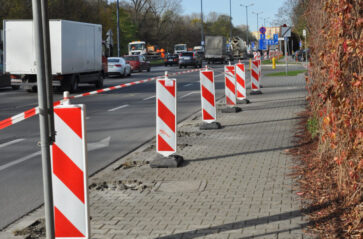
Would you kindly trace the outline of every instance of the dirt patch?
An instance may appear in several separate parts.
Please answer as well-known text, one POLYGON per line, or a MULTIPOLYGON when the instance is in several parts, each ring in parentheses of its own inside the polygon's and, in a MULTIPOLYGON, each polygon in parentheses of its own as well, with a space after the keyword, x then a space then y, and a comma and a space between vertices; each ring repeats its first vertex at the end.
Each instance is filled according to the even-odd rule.
POLYGON ((120 191, 131 190, 136 191, 143 192, 146 190, 150 191, 154 186, 155 182, 148 183, 144 183, 139 180, 134 179, 136 180, 118 180, 110 182, 108 182, 104 181, 99 183, 92 183, 89 187, 90 190, 103 191, 109 190, 116 191, 120 191))
POLYGON ((151 162, 147 161, 133 161, 129 160, 131 161, 127 161, 114 168, 115 171, 121 169, 127 169, 137 167, 141 167, 145 165, 147 165, 151 162))
POLYGON ((39 219, 37 220, 29 226, 21 230, 18 230, 14 232, 14 235, 17 236, 24 236, 25 239, 36 239, 45 238, 45 219, 39 219))
POLYGON ((182 131, 178 131, 177 134, 178 137, 188 137, 197 136, 201 136, 206 135, 200 132, 192 132, 182 131))

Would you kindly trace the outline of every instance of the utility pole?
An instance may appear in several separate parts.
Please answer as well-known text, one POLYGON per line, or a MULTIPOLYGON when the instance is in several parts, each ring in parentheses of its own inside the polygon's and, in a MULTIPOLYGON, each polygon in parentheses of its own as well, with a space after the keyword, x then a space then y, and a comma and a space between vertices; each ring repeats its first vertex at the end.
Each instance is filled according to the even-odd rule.
POLYGON ((248 45, 249 43, 249 33, 248 35, 249 31, 248 16, 248 7, 255 5, 252 3, 247 5, 241 4, 242 7, 243 5, 246 9, 246 22, 247 28, 246 37, 247 35, 246 40, 248 45))
POLYGON ((120 29, 119 22, 119 0, 117 0, 117 56, 120 57, 120 36, 119 27, 120 29))
POLYGON ((44 32, 49 32, 49 28, 44 31, 42 21, 42 16, 47 17, 47 6, 44 2, 48 0, 32 0, 33 23, 34 31, 34 37, 36 61, 37 75, 38 98, 39 110, 40 137, 41 143, 42 167, 43 180, 45 216, 46 238, 49 239, 54 239, 55 234, 54 231, 54 221, 52 189, 52 175, 51 164, 50 147, 51 143, 49 113, 48 105, 53 103, 48 102, 49 90, 47 86, 46 80, 49 69, 47 69, 50 65, 46 64, 45 58, 50 60, 49 49, 45 49, 47 42, 44 43, 44 38, 49 40, 49 36, 43 36, 44 32), (42 6, 45 11, 42 15, 42 6))
POLYGON ((204 46, 204 33, 203 18, 203 0, 201 0, 201 45, 204 46))

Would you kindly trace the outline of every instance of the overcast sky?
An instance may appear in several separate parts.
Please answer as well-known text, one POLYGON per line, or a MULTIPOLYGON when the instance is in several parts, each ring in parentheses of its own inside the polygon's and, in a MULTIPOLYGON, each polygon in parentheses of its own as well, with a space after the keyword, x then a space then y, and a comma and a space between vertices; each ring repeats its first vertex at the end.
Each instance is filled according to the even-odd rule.
MULTIPOLYGON (((284 2, 284 0, 231 0, 232 4, 232 20, 234 25, 246 24, 246 8, 239 5, 244 3, 245 5, 253 3, 254 5, 248 8, 248 17, 249 29, 252 31, 256 31, 257 23, 257 16, 251 12, 264 12, 261 14, 259 14, 259 26, 261 27, 264 21, 263 18, 268 18, 265 25, 270 26, 270 22, 275 18, 275 15, 284 2)), ((229 7, 230 0, 203 0, 203 12, 204 16, 211 12, 217 12, 217 13, 229 15, 230 9, 230 5, 229 7)), ((200 14, 201 6, 201 0, 181 0, 181 4, 184 11, 182 12, 185 14, 197 13, 200 14)))

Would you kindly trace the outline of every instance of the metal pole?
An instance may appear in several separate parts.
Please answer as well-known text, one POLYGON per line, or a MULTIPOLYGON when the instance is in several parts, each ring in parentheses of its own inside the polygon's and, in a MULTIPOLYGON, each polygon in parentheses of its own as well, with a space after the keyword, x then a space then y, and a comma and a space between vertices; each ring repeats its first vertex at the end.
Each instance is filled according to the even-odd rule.
POLYGON ((289 38, 285 37, 284 42, 285 53, 285 57, 286 69, 285 68, 286 75, 287 77, 288 71, 288 66, 287 51, 287 39, 289 38))
MULTIPOLYGON (((204 36, 203 21, 203 0, 201 0, 201 45, 203 41, 204 43, 204 36)), ((204 45, 203 43, 202 47, 204 45)))
POLYGON ((256 13, 257 17, 257 33, 259 29, 258 18, 259 13, 256 13))
POLYGON ((307 37, 305 35, 305 46, 306 60, 306 68, 308 68, 308 58, 307 47, 306 43, 307 45, 306 40, 307 37))
POLYGON ((232 39, 232 18, 231 14, 232 10, 231 9, 232 9, 231 6, 231 0, 230 0, 230 42, 232 39))
POLYGON ((247 44, 249 44, 249 36, 248 31, 249 33, 248 17, 248 6, 246 6, 246 17, 247 31, 246 36, 247 34, 247 44))
POLYGON ((52 193, 51 164, 50 149, 49 126, 47 103, 46 73, 45 66, 43 36, 42 38, 43 27, 41 19, 41 4, 40 0, 32 0, 33 19, 34 31, 35 50, 36 56, 37 76, 38 96, 39 112, 40 134, 41 144, 42 166, 43 177, 44 199, 45 215, 46 237, 48 239, 54 239, 54 226, 53 203, 52 193))
POLYGON ((51 58, 51 54, 50 37, 49 28, 48 5, 48 1, 42 0, 41 1, 42 16, 43 34, 43 41, 45 53, 44 55, 45 65, 46 72, 45 72, 47 92, 47 97, 48 101, 47 102, 48 114, 49 118, 50 144, 52 144, 55 140, 54 114, 53 111, 53 92, 52 77, 51 58))
POLYGON ((117 0, 117 56, 120 57, 120 38, 119 27, 120 29, 119 22, 119 0, 117 0))

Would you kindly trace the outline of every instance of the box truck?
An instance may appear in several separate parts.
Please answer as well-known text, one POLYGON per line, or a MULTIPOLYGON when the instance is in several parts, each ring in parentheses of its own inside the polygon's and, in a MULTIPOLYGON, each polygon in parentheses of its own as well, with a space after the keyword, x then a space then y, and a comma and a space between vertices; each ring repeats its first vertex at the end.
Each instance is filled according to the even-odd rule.
MULTIPOLYGON (((98 88, 103 87, 103 76, 104 72, 103 67, 102 44, 102 26, 100 25, 62 20, 49 20, 50 35, 51 59, 53 86, 61 90, 76 91, 79 83, 89 83, 94 84, 98 88)), ((30 20, 4 20, 4 72, 10 74, 11 82, 11 86, 21 86, 30 92, 36 90, 36 73, 37 75, 33 22, 30 20)))
POLYGON ((205 60, 209 63, 207 64, 218 62, 223 63, 227 62, 229 58, 227 54, 226 41, 225 37, 221 36, 206 36, 205 39, 205 60))

